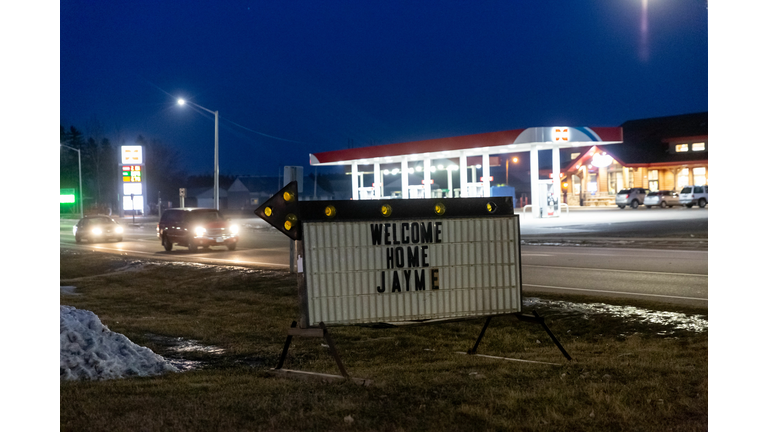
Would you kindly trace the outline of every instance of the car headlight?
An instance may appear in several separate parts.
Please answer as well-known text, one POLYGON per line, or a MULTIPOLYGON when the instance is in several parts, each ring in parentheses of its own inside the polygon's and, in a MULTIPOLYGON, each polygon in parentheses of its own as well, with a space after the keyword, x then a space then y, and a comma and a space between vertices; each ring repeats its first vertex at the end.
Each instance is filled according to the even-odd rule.
POLYGON ((91 230, 92 234, 97 235, 101 235, 102 233, 102 232, 101 228, 96 227, 91 230))
POLYGON ((239 227, 236 225, 231 225, 229 228, 231 233, 235 235, 238 234, 239 230, 239 227))
POLYGON ((119 234, 123 233, 123 228, 120 226, 116 226, 114 231, 119 234))
POLYGON ((207 232, 205 228, 203 227, 196 227, 194 230, 196 236, 202 236, 206 234, 207 232))

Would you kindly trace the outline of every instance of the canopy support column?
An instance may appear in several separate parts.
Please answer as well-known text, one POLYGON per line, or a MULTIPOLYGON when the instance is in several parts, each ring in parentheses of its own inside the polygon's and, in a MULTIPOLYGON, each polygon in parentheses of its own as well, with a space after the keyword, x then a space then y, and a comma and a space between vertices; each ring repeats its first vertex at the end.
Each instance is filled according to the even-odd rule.
POLYGON ((539 173, 538 150, 534 145, 530 152, 531 197, 532 213, 535 217, 540 217, 539 192, 539 173))
POLYGON ((406 199, 410 198, 409 195, 409 191, 408 162, 405 158, 401 162, 401 198, 406 199))
POLYGON ((431 198, 431 159, 425 159, 423 164, 424 178, 424 198, 431 198))
POLYGON ((490 165, 489 154, 482 154, 482 168, 483 176, 482 180, 483 186, 483 197, 490 197, 490 165))
POLYGON ((561 192, 560 169, 560 152, 558 147, 554 146, 552 150, 552 169, 554 198, 558 204, 555 207, 554 212, 555 216, 560 216, 560 198, 561 192))
POLYGON ((467 186, 467 157, 465 154, 461 154, 459 159, 460 179, 460 197, 468 197, 467 186))
POLYGON ((359 200, 359 196, 358 189, 359 185, 358 168, 357 163, 353 162, 351 166, 351 170, 352 192, 352 200, 359 200))
POLYGON ((381 176, 380 165, 379 163, 374 163, 374 199, 380 199, 382 195, 382 190, 383 188, 381 176))

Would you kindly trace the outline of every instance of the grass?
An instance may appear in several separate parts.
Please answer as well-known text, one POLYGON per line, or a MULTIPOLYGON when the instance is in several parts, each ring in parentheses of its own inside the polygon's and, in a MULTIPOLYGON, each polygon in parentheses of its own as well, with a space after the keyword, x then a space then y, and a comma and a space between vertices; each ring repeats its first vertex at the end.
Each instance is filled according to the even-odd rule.
MULTIPOLYGON (((561 364, 557 366, 506 361, 456 354, 472 347, 484 323, 484 319, 394 328, 336 327, 330 329, 346 368, 353 377, 374 380, 367 388, 350 382, 332 383, 276 377, 268 371, 277 364, 289 323, 298 317, 295 278, 286 272, 132 260, 104 254, 61 251, 61 285, 76 285, 78 295, 61 295, 61 303, 93 311, 111 329, 168 358, 178 357, 158 336, 181 337, 225 349, 224 355, 199 352, 184 353, 184 359, 202 361, 201 369, 155 377, 89 382, 60 382, 60 430, 83 431, 303 430, 443 431, 488 430, 707 430, 707 333, 675 329, 663 323, 644 323, 605 314, 585 315, 544 300, 535 307, 574 359, 568 363, 540 327, 511 317, 494 317, 478 350, 481 354, 561 364)), ((294 338, 285 368, 337 374, 337 368, 320 338, 294 338)), ((634 302, 633 306, 707 315, 705 311, 634 302)), ((583 298, 558 299, 583 304, 583 298)))

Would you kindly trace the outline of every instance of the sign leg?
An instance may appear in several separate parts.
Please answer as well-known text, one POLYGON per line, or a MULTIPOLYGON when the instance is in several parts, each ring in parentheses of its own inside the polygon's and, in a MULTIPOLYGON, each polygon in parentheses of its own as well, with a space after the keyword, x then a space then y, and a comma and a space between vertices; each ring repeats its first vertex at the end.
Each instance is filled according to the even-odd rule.
MULTIPOLYGON (((292 335, 289 333, 286 340, 279 362, 276 368, 274 369, 281 369, 283 365, 286 358, 289 347, 292 340, 292 335)), ((291 328, 295 328, 297 326, 297 322, 293 321, 291 325, 291 328)))
POLYGON ((565 356, 568 361, 573 360, 558 340, 545 323, 543 318, 539 316, 535 309, 533 312, 533 316, 520 313, 516 313, 515 315, 518 319, 522 321, 533 322, 540 324, 544 329, 561 352, 565 356))
POLYGON ((484 336, 485 332, 489 325, 491 320, 492 316, 488 316, 479 336, 473 348, 468 351, 467 354, 475 354, 479 345, 481 341, 484 336))
POLYGON ((341 373, 345 378, 350 378, 344 367, 339 356, 334 343, 324 323, 320 321, 319 325, 323 332, 323 336, 328 344, 332 357, 334 358, 341 373))

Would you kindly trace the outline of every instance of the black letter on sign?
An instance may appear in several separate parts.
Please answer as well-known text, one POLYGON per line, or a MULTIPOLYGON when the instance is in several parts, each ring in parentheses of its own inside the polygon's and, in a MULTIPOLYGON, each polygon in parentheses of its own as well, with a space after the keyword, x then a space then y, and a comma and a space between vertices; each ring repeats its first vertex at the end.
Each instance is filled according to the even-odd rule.
POLYGON ((384 224, 384 242, 387 246, 388 245, 392 244, 390 238, 391 234, 389 230, 390 226, 389 224, 384 224))
POLYGON ((401 244, 400 243, 397 238, 397 227, 395 223, 393 223, 392 226, 392 232, 393 240, 393 244, 397 245, 401 244))
POLYGON ((442 222, 436 222, 435 225, 435 242, 437 243, 441 243, 441 230, 442 222))
POLYGON ((419 267, 419 247, 417 246, 412 246, 414 247, 409 247, 407 248, 408 252, 408 267, 419 267))
POLYGON ((414 271, 415 281, 415 289, 416 291, 425 290, 425 281, 426 283, 425 276, 423 268, 422 270, 416 270, 414 271))
POLYGON ((438 290, 439 288, 439 273, 438 269, 432 269, 431 272, 431 277, 432 281, 431 285, 433 290, 438 290))
POLYGON ((381 245, 381 232, 382 224, 371 224, 370 227, 371 228, 372 242, 373 245, 381 245))
POLYGON ((411 270, 403 270, 403 271, 405 282, 406 291, 410 291, 410 278, 411 270))
POLYGON ((381 293, 385 292, 385 275, 383 270, 381 273, 381 285, 376 287, 377 292, 380 293, 381 293))
POLYGON ((395 263, 396 267, 401 268, 405 266, 404 258, 404 254, 403 247, 398 247, 396 248, 395 249, 395 263))
POLYGON ((433 242, 432 235, 432 223, 428 222, 429 223, 421 223, 421 234, 422 242, 425 243, 431 243, 433 242))
POLYGON ((393 279, 392 292, 401 292, 401 288, 397 271, 393 271, 393 279))
POLYGON ((387 269, 395 268, 394 267, 394 248, 387 248, 386 251, 387 269))
POLYGON ((428 246, 421 246, 422 251, 421 255, 422 263, 421 261, 422 267, 428 267, 429 265, 428 261, 427 263, 428 255, 427 257, 428 246))
POLYGON ((420 238, 419 237, 419 225, 416 221, 411 224, 411 241, 414 245, 415 244, 419 243, 420 238))
POLYGON ((407 244, 409 243, 409 239, 408 234, 409 224, 407 223, 402 223, 401 228, 401 240, 403 244, 407 244))

